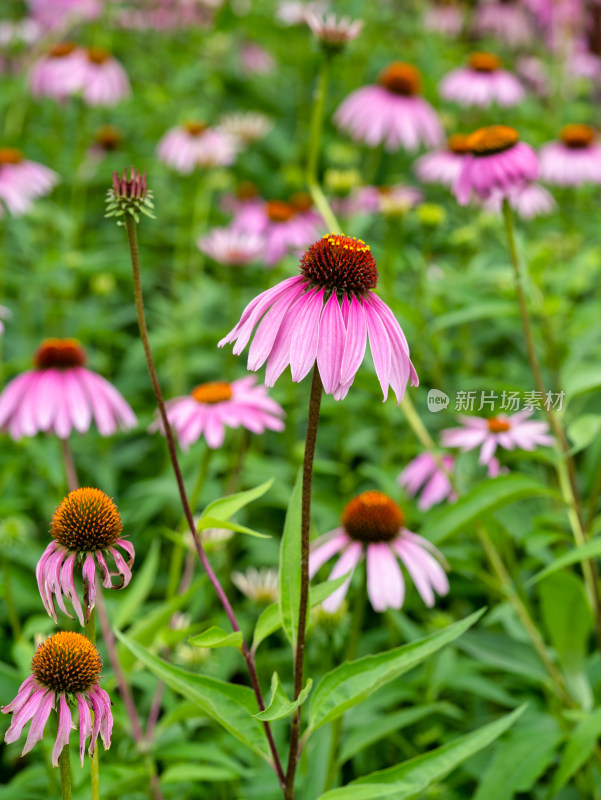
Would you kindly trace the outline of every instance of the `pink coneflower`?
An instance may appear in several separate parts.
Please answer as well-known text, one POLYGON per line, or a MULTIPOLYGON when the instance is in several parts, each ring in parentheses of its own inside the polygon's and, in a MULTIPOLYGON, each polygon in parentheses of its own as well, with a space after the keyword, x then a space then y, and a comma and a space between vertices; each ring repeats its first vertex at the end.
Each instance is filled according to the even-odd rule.
POLYGON ((189 28, 192 26, 205 27, 213 23, 215 6, 220 5, 220 1, 216 3, 182 0, 140 0, 137 7, 123 9, 118 16, 119 23, 123 27, 143 30, 148 29, 153 29, 161 31, 189 28))
POLYGON ((42 601, 47 612, 57 622, 54 599, 61 611, 70 617, 64 602, 63 595, 71 601, 80 624, 84 626, 95 604, 96 590, 96 564, 104 589, 121 589, 129 584, 135 555, 134 546, 122 536, 123 527, 116 505, 104 492, 94 488, 79 488, 69 493, 57 508, 53 517, 50 531, 53 541, 47 546, 36 567, 36 577, 42 601), (78 595, 74 579, 75 572, 82 574, 83 592, 81 599, 78 595), (110 569, 106 562, 111 557, 117 569, 110 569), (118 547, 127 553, 127 562, 123 557, 118 547), (112 581, 114 576, 120 580, 116 585, 112 581))
POLYGON ((101 48, 93 47, 81 52, 84 58, 80 89, 84 102, 91 106, 114 106, 120 101, 130 96, 131 89, 128 77, 122 65, 110 52, 101 48))
POLYGON ((53 432, 61 438, 67 439, 73 429, 81 433, 88 430, 93 418, 101 435, 106 436, 112 435, 118 428, 127 429, 136 426, 135 414, 119 392, 107 381, 96 373, 85 368, 86 356, 80 344, 74 339, 47 339, 38 349, 34 357, 34 369, 26 372, 13 379, 5 388, 0 397, 0 430, 9 433, 14 440, 41 432, 53 432))
MULTIPOLYGON (((182 449, 186 450, 203 435, 209 448, 216 449, 222 446, 226 429, 242 427, 256 434, 260 434, 267 430, 282 431, 284 427, 283 417, 284 412, 280 405, 268 396, 265 386, 255 386, 256 380, 253 376, 248 376, 229 383, 221 381, 202 384, 193 389, 189 395, 172 399, 166 403, 168 420, 176 435, 182 449)), ((162 430, 162 423, 158 420, 151 426, 151 430, 162 430)))
POLYGON ((516 60, 516 70, 519 76, 529 89, 541 97, 546 97, 549 93, 549 76, 547 67, 542 60, 534 56, 522 56, 516 60))
POLYGON ((271 73, 275 68, 275 61, 271 55, 262 47, 254 42, 246 41, 241 45, 239 58, 241 65, 245 73, 264 75, 271 73))
POLYGON ((213 229, 205 236, 198 239, 197 244, 200 250, 221 265, 237 267, 244 266, 257 260, 264 249, 264 240, 260 236, 235 230, 227 227, 213 229))
POLYGON ((225 132, 212 128, 201 122, 192 121, 171 129, 167 132, 159 142, 157 152, 159 159, 178 172, 185 175, 192 173, 196 167, 230 166, 236 158, 236 147, 235 140, 225 132))
POLYGON ((337 554, 341 554, 328 579, 333 580, 351 571, 345 583, 323 602, 323 608, 331 614, 338 609, 348 590, 354 569, 365 551, 367 575, 367 591, 373 609, 380 613, 388 608, 399 609, 404 603, 405 585, 398 559, 402 561, 425 604, 431 608, 435 601, 435 592, 442 596, 448 592, 449 586, 445 571, 437 559, 444 562, 443 555, 428 541, 404 528, 404 515, 396 503, 388 496, 378 491, 367 491, 354 498, 345 508, 341 518, 342 526, 320 537, 313 545, 309 560, 310 577, 314 575, 324 563, 337 554))
POLYGON ((469 151, 461 171, 453 187, 453 191, 460 205, 467 205, 473 193, 483 201, 495 194, 506 195, 537 179, 539 170, 537 157, 533 149, 528 145, 519 141, 519 134, 514 128, 503 125, 494 125, 476 130, 468 138, 467 144, 469 151))
POLYGON ((33 63, 29 77, 29 83, 31 91, 34 97, 51 97, 56 100, 61 101, 80 90, 83 60, 81 51, 74 43, 66 42, 55 45, 44 55, 39 58, 33 63))
POLYGON ((93 755, 99 733, 106 750, 110 747, 113 722, 109 695, 99 685, 102 662, 95 646, 83 634, 61 631, 47 638, 37 649, 31 664, 32 675, 22 683, 14 700, 8 705, 2 707, 2 713, 13 713, 11 724, 3 738, 8 745, 18 740, 26 724, 31 720, 31 724, 22 755, 26 755, 43 736, 45 727, 52 710, 56 711, 58 722, 58 730, 52 753, 52 764, 56 767, 63 748, 69 745, 70 732, 74 726, 72 712, 77 706, 79 725, 79 747, 81 763, 83 767, 86 740, 91 737, 88 750, 89 756, 93 755))
POLYGON ((461 32, 463 27, 464 21, 463 11, 459 5, 452 2, 446 2, 442 0, 442 2, 435 2, 427 8, 423 18, 424 28, 429 31, 439 33, 450 38, 456 38, 461 32))
POLYGON ((48 30, 67 27, 83 20, 91 20, 101 15, 103 4, 100 0, 28 0, 31 17, 44 28, 48 30))
POLYGON ((597 141, 597 134, 591 126, 583 124, 568 124, 560 130, 559 141, 551 142, 542 147, 540 151, 541 179, 548 182, 562 186, 576 186, 589 183, 594 184, 601 184, 601 147, 597 141))
MULTIPOLYGON (((25 159, 21 151, 13 148, 0 148, 0 200, 6 207, 9 213, 15 216, 19 216, 29 211, 33 205, 32 201, 37 198, 48 194, 58 182, 59 178, 58 174, 44 165, 25 159)), ((2 209, 0 205, 0 215, 2 209)))
MULTIPOLYGON (((529 220, 541 216, 546 216, 552 213, 557 207, 557 203, 551 194, 543 187, 536 183, 529 183, 521 187, 509 191, 506 196, 509 204, 523 220, 529 220)), ((503 195, 492 195, 483 204, 487 210, 498 212, 502 210, 503 195)))
POLYGON ((548 432, 547 422, 528 420, 533 413, 533 409, 526 409, 510 416, 504 415, 488 418, 473 416, 459 416, 464 427, 443 430, 441 436, 444 447, 457 447, 466 452, 481 446, 479 461, 483 464, 488 464, 493 456, 497 446, 510 450, 516 448, 532 452, 538 445, 549 446, 555 444, 548 432))
POLYGON ((519 47, 530 43, 534 35, 530 18, 523 7, 518 2, 503 0, 497 3, 493 0, 479 3, 475 9, 473 21, 473 29, 476 34, 482 36, 493 36, 511 47, 519 47))
POLYGON ((363 27, 363 20, 352 20, 348 17, 337 18, 333 13, 323 14, 310 10, 306 16, 306 22, 325 50, 332 53, 336 53, 340 51, 351 41, 358 37, 363 27))
POLYGON ((276 14, 276 18, 283 24, 288 26, 305 24, 307 21, 307 15, 312 12, 320 14, 326 11, 327 3, 322 0, 309 0, 309 2, 302 2, 302 0, 280 0, 276 14))
POLYGON ((448 138, 446 148, 425 154, 417 159, 414 165, 415 171, 419 179, 425 183, 435 183, 450 187, 454 184, 460 173, 469 152, 467 144, 468 136, 463 134, 453 134, 448 138))
POLYGON ((402 214, 409 211, 422 201, 423 195, 417 188, 404 184, 398 184, 391 186, 363 186, 356 189, 346 198, 335 198, 333 205, 341 215, 348 216, 359 214, 402 214))
POLYGON ((500 59, 496 55, 482 52, 476 52, 469 56, 468 65, 452 71, 444 77, 440 85, 440 95, 446 100, 455 102, 463 106, 487 107, 494 103, 504 107, 514 106, 523 100, 525 93, 520 81, 512 74, 502 68, 500 59))
POLYGON ((449 455, 442 456, 441 460, 446 472, 441 469, 433 455, 427 452, 416 457, 407 465, 398 478, 398 482, 406 491, 409 496, 413 497, 422 489, 418 505, 419 510, 425 511, 446 499, 448 502, 452 502, 458 497, 447 474, 452 472, 454 465, 454 457, 449 455))
POLYGON ((377 85, 366 86, 355 91, 345 99, 335 114, 335 120, 340 128, 356 139, 374 147, 383 143, 389 151, 395 151, 402 147, 410 151, 416 151, 422 144, 428 147, 437 147, 443 141, 443 131, 435 110, 420 94, 421 86, 421 73, 412 65, 400 62, 393 62, 380 73, 377 85))
POLYGON ((270 132, 273 127, 273 123, 271 119, 265 115, 259 112, 247 111, 249 112, 234 112, 223 116, 220 121, 219 125, 219 129, 230 135, 242 145, 248 145, 254 142, 263 139, 270 132))
POLYGON ((418 385, 418 378, 410 358, 407 341, 390 308, 372 291, 377 283, 378 271, 369 247, 361 240, 339 234, 329 234, 320 239, 305 252, 300 263, 301 275, 286 279, 258 296, 246 307, 239 322, 218 345, 234 342, 234 354, 239 355, 248 343, 254 328, 258 326, 249 350, 248 370, 256 371, 267 361, 265 383, 271 387, 290 363, 292 381, 301 381, 317 363, 325 391, 337 400, 345 397, 363 360, 368 335, 375 368, 385 399, 391 386, 400 404, 409 380, 412 386, 418 385))
POLYGON ((278 570, 273 568, 265 568, 257 569, 251 566, 243 573, 236 571, 231 574, 232 581, 239 591, 254 602, 265 605, 278 601, 278 570))

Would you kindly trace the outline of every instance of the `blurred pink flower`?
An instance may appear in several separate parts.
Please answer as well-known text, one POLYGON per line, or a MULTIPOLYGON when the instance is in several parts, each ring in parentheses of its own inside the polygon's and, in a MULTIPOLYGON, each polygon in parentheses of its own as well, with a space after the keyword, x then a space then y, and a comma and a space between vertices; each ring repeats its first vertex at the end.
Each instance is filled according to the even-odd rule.
POLYGON ((315 36, 327 49, 335 52, 344 48, 345 45, 359 36, 363 27, 363 22, 360 20, 352 20, 348 17, 337 18, 334 13, 324 14, 311 10, 306 13, 306 21, 315 36))
POLYGON ((260 236, 235 230, 231 228, 213 228, 206 236, 197 239, 197 244, 200 250, 221 265, 237 267, 246 265, 257 260, 264 249, 264 240, 260 236))
POLYGON ((72 42, 56 44, 46 54, 41 56, 33 63, 29 76, 29 84, 33 97, 51 97, 58 101, 63 101, 68 97, 80 90, 82 67, 84 63, 81 50, 72 42))
POLYGON ((405 184, 397 184, 392 186, 364 186, 353 190, 349 196, 344 198, 336 198, 332 205, 336 207, 337 212, 344 216, 350 216, 356 214, 384 214, 402 211, 408 211, 422 201, 423 196, 419 189, 405 184))
POLYGON ((443 132, 437 113, 425 99, 420 96, 421 76, 418 70, 410 64, 395 61, 380 73, 377 85, 363 87, 353 92, 345 99, 336 112, 335 120, 339 127, 354 138, 372 147, 382 144, 391 152, 403 148, 409 151, 416 151, 422 144, 428 147, 437 147, 443 140, 443 132))
MULTIPOLYGON (((425 452, 413 459, 405 468, 397 479, 400 486, 404 487, 408 495, 412 497, 422 490, 418 505, 419 510, 425 511, 446 499, 449 503, 455 501, 457 496, 447 475, 440 467, 432 454, 425 452)), ((447 472, 451 474, 454 466, 454 456, 444 455, 441 460, 447 472)))
POLYGON ((463 134, 454 134, 447 139, 447 148, 427 153, 417 159, 414 165, 415 172, 422 183, 438 183, 445 186, 452 187, 459 175, 469 152, 467 145, 468 136, 463 134))
POLYGON ((549 80, 548 69, 542 60, 534 56, 522 56, 516 60, 516 69, 518 74, 524 83, 535 93, 541 97, 546 97, 549 93, 549 80))
POLYGON ((480 36, 491 36, 512 47, 518 47, 529 44, 533 40, 534 34, 531 17, 520 3, 515 0, 501 0, 501 2, 486 0, 476 6, 473 19, 473 31, 480 36))
POLYGON ((456 69, 447 74, 442 80, 440 86, 440 94, 445 100, 456 102, 460 105, 465 106, 488 107, 494 103, 504 107, 516 105, 524 99, 525 93, 520 81, 512 74, 501 67, 501 61, 496 55, 482 52, 471 53, 467 66, 456 69))
MULTIPOLYGON (((11 215, 19 216, 29 211, 33 204, 33 200, 49 193, 58 182, 59 178, 58 174, 44 165, 25 159, 21 151, 13 148, 0 148, 0 200, 11 215)), ((2 206, 0 206, 0 216, 2 213, 2 206)))
POLYGON ((288 26, 306 24, 308 13, 324 13, 327 8, 327 3, 322 0, 309 0, 309 2, 302 2, 302 0, 280 0, 276 14, 276 18, 282 23, 288 26))
POLYGON ((439 33, 450 38, 456 38, 461 32, 463 27, 464 21, 463 11, 459 5, 445 2, 435 2, 427 7, 423 19, 424 28, 429 31, 439 33))
POLYGON ((79 89, 86 104, 92 106, 112 106, 131 95, 131 89, 128 77, 122 65, 110 52, 101 48, 92 47, 82 52, 83 65, 79 89))
POLYGON ((235 139, 227 133, 215 128, 209 128, 206 124, 199 122, 189 122, 170 129, 159 142, 157 152, 159 159, 181 174, 191 174, 196 167, 204 168, 218 166, 229 166, 234 162, 237 149, 235 139))
POLYGON ((478 129, 468 137, 467 145, 470 153, 466 158, 461 171, 453 186, 453 191, 460 205, 467 205, 473 195, 485 200, 494 194, 505 196, 512 192, 537 179, 539 170, 537 157, 533 149, 528 145, 519 141, 519 134, 515 129, 504 125, 495 125, 478 129))
POLYGON ((353 572, 365 552, 368 596, 374 611, 383 612, 388 608, 399 609, 404 604, 405 584, 398 560, 402 561, 425 604, 431 608, 435 601, 435 592, 442 596, 449 592, 449 582, 439 560, 445 563, 442 554, 428 541, 404 528, 404 515, 396 503, 388 496, 378 491, 367 491, 354 498, 345 508, 341 517, 342 525, 313 542, 309 558, 309 571, 312 578, 326 561, 340 553, 340 557, 329 575, 329 581, 351 572, 346 581, 322 603, 324 610, 333 613, 338 609, 348 590, 353 572))
POLYGON ((316 361, 325 392, 339 401, 345 397, 364 358, 368 334, 375 368, 385 399, 391 386, 400 404, 408 382, 413 386, 418 385, 418 378, 410 358, 407 341, 390 308, 371 290, 376 287, 378 275, 377 268, 368 246, 360 239, 329 233, 305 251, 300 263, 301 275, 286 279, 258 296, 246 307, 238 324, 219 343, 219 347, 234 342, 234 354, 239 355, 247 345, 254 329, 258 325, 249 351, 248 369, 255 372, 267 361, 265 383, 271 387, 289 364, 293 381, 298 382, 307 376, 316 361))
MULTIPOLYGON (((509 191, 506 196, 510 206, 514 209, 520 218, 528 220, 541 216, 546 216, 552 213, 557 207, 557 203, 551 194, 543 187, 536 183, 528 183, 523 186, 509 191)), ((493 195, 483 202, 483 207, 490 211, 501 212, 503 195, 493 195)))
POLYGON ((259 112, 247 111, 245 112, 234 112, 223 115, 220 120, 219 129, 233 137, 240 145, 245 146, 262 139, 273 129, 273 122, 269 117, 259 112))
POLYGON ((538 446, 553 446, 554 440, 548 433, 549 428, 546 422, 528 420, 533 413, 533 409, 525 409, 511 416, 504 415, 488 418, 473 416, 460 416, 459 420, 463 423, 463 427, 443 430, 441 435, 443 446, 448 447, 459 447, 463 453, 481 446, 479 462, 488 465, 498 446, 508 450, 517 449, 532 451, 538 446))
POLYGON ((72 707, 77 706, 79 723, 79 748, 82 767, 84 759, 86 740, 91 737, 87 754, 93 755, 99 733, 106 750, 110 747, 113 722, 110 697, 98 684, 102 662, 94 645, 81 633, 60 631, 51 636, 41 643, 33 657, 31 667, 33 674, 22 683, 14 700, 2 709, 2 713, 13 713, 11 724, 5 734, 4 740, 8 745, 18 740, 26 724, 32 721, 22 755, 26 755, 44 735, 45 727, 52 710, 57 711, 58 729, 52 753, 52 764, 57 768, 59 757, 64 747, 68 747, 71 730, 77 727, 73 722, 72 707))
POLYGON ((246 41, 241 45, 240 52, 240 62, 244 71, 249 73, 263 75, 272 73, 276 65, 275 61, 268 51, 256 43, 250 41, 246 41))
POLYGON ((97 18, 102 12, 103 4, 102 0, 27 0, 31 17, 44 28, 48 30, 59 28, 65 28, 84 20, 91 20, 97 18))
POLYGON ((569 124, 562 128, 559 135, 559 141, 550 142, 542 147, 540 151, 541 179, 549 183, 564 186, 577 186, 585 184, 601 184, 601 147, 598 143, 596 131, 590 126, 583 124, 569 124))
MULTIPOLYGON (((176 435, 182 449, 186 450, 203 435, 209 448, 216 449, 223 445, 226 428, 237 428, 241 426, 256 434, 260 434, 267 430, 280 431, 284 429, 284 412, 280 405, 268 396, 265 386, 256 386, 255 376, 248 376, 232 382, 212 382, 199 385, 189 395, 172 399, 166 402, 168 420, 176 435)), ((158 418, 151 426, 151 431, 162 430, 162 422, 158 418)))
POLYGON ((86 357, 83 349, 77 341, 72 339, 47 339, 38 349, 34 357, 35 368, 20 375, 7 384, 0 396, 0 431, 8 431, 13 440, 33 436, 39 432, 53 432, 62 439, 68 438, 73 429, 81 433, 88 431, 93 418, 101 436, 111 436, 119 427, 126 429, 136 426, 135 414, 119 392, 107 381, 96 373, 85 368, 86 357))
POLYGON ((215 10, 221 5, 221 0, 214 2, 207 0, 139 0, 132 7, 124 8, 118 15, 119 24, 123 27, 134 29, 155 29, 160 31, 184 29, 191 26, 206 27, 213 23, 215 10))

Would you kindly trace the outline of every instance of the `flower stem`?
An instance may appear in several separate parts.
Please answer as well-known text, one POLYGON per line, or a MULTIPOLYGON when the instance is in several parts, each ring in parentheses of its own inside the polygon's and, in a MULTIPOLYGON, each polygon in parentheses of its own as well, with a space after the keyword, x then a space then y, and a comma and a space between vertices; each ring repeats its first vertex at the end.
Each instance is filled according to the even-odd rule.
MULTIPOLYGON (((308 603, 311 495, 313 466, 323 387, 317 364, 314 365, 309 405, 306 440, 303 464, 301 516, 301 578, 299 608, 299 617, 297 639, 294 655, 294 698, 297 699, 302 689, 308 603)), ((285 799, 290 800, 294 797, 294 782, 299 755, 301 708, 299 708, 292 718, 290 738, 290 749, 286 780, 285 799)))
POLYGON ((331 58, 327 55, 323 55, 321 62, 321 66, 315 91, 310 123, 310 134, 306 178, 308 187, 314 202, 331 232, 341 234, 340 226, 327 200, 318 180, 318 163, 326 99, 331 69, 331 58))
POLYGON ((69 492, 76 490, 79 486, 77 474, 72 451, 68 439, 60 439, 61 451, 67 482, 69 492))
POLYGON ((67 743, 63 748, 58 759, 60 773, 62 800, 71 800, 72 794, 72 783, 69 746, 67 743))
MULTIPOLYGON (((92 800, 100 800, 99 766, 99 748, 95 747, 91 760, 91 796, 92 800)), ((92 644, 96 645, 96 609, 92 608, 88 619, 85 624, 84 630, 84 634, 92 644)))
MULTIPOLYGON (((208 577, 215 590, 234 631, 240 630, 234 611, 225 592, 212 568, 204 550, 201 539, 197 532, 187 495, 177 455, 174 436, 167 417, 166 409, 150 345, 144 309, 136 225, 135 220, 126 213, 125 223, 132 267, 134 295, 140 334, 146 358, 149 373, 165 434, 169 454, 186 520, 193 538, 197 554, 208 577)), ((244 640, 241 649, 260 711, 265 709, 253 656, 244 640)), ((285 779, 279 755, 274 741, 269 723, 263 723, 273 760, 273 767, 283 788, 285 783, 285 779)))

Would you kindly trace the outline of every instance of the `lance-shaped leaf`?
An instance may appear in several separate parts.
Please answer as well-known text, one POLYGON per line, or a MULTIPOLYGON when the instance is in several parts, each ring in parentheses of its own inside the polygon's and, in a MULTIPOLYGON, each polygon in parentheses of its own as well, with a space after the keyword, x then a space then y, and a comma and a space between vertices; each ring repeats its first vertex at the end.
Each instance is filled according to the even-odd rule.
POLYGON ((305 686, 301 691, 298 698, 294 701, 289 700, 282 686, 277 672, 274 672, 272 677, 271 686, 271 696, 269 704, 265 710, 254 715, 256 719, 263 721, 270 721, 282 719, 291 715, 307 698, 312 688, 312 680, 308 679, 305 686))
POLYGON ((286 515, 280 550, 279 581, 279 604, 281 623, 290 642, 294 648, 296 644, 299 616, 301 577, 300 573, 301 553, 301 518, 302 496, 302 473, 300 469, 290 498, 286 515))
POLYGON ((252 489, 214 500, 205 508, 201 518, 207 517, 211 517, 223 522, 228 520, 238 511, 244 507, 265 494, 273 484, 273 479, 271 479, 252 489))
POLYGON ((189 643, 194 646, 208 648, 234 647, 241 650, 243 642, 243 636, 241 631, 235 631, 227 632, 217 626, 213 626, 202 633, 189 638, 189 643))

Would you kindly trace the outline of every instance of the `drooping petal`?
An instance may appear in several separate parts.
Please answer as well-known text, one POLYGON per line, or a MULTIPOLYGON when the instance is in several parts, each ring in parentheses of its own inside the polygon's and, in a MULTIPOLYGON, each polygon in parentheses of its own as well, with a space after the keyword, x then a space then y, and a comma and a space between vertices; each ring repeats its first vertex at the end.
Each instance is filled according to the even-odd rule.
POLYGON ((387 399, 390 379, 391 361, 391 344, 383 322, 377 312, 369 305, 365 303, 363 306, 367 325, 370 347, 376 372, 385 400, 387 399))
POLYGON ((367 325, 362 305, 354 295, 348 308, 348 318, 346 322, 346 337, 341 369, 340 384, 345 384, 353 379, 363 360, 367 343, 367 325))
POLYGON ((24 749, 22 752, 22 756, 27 754, 34 746, 39 741, 43 738, 45 726, 53 706, 54 702, 54 694, 51 690, 47 690, 40 700, 39 705, 31 723, 24 749))
POLYGON ((309 292, 298 301, 298 314, 297 323, 292 337, 290 351, 290 361, 292 380, 298 383, 308 374, 315 362, 317 354, 320 323, 323 306, 324 288, 317 291, 309 292))
POLYGON ((326 394, 333 394, 335 390, 341 381, 341 368, 345 345, 346 331, 336 292, 334 291, 326 303, 320 320, 317 356, 317 364, 326 394))
POLYGON ((82 569, 82 574, 84 589, 84 601, 86 616, 86 620, 88 619, 91 611, 95 605, 95 596, 96 592, 95 581, 95 576, 96 572, 94 556, 91 552, 86 555, 82 569))
POLYGON ((35 678, 32 674, 20 685, 16 698, 7 705, 1 707, 2 713, 16 713, 24 706, 36 685, 35 678))
POLYGON ((83 628, 85 624, 84 617, 80 601, 76 589, 74 581, 74 567, 77 554, 72 552, 65 561, 61 570, 60 583, 62 589, 64 593, 71 601, 78 619, 83 628))
POLYGON ((397 609, 401 608, 404 598, 404 581, 396 557, 386 542, 369 543, 366 550, 367 580, 367 589, 371 604, 375 611, 382 612, 389 608, 397 609))
POLYGON ((72 714, 67 700, 65 694, 61 693, 59 697, 58 722, 58 731, 52 753, 52 762, 53 766, 58 767, 58 759, 64 747, 69 745, 70 732, 73 726, 72 714))
POLYGON ((344 551, 338 560, 329 576, 329 580, 333 580, 344 575, 348 572, 348 577, 342 585, 337 589, 324 601, 322 605, 325 611, 329 613, 334 613, 339 607, 347 593, 354 570, 360 559, 363 551, 363 547, 361 543, 353 540, 344 551))
POLYGON ((82 693, 77 693, 79 734, 79 745, 81 766, 83 767, 84 762, 85 746, 87 738, 92 734, 92 723, 90 710, 85 697, 82 693))
POLYGON ((346 531, 342 528, 338 528, 315 541, 312 546, 309 557, 309 577, 311 578, 316 574, 320 567, 341 550, 345 545, 349 544, 350 540, 346 531))

